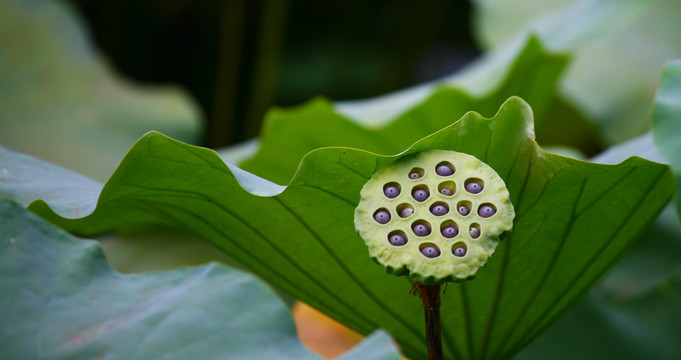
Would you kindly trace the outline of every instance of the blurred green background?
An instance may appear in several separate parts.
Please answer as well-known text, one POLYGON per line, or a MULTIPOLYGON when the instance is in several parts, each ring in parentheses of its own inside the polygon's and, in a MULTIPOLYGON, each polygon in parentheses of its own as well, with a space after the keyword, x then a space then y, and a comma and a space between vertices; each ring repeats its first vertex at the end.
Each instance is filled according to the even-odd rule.
POLYGON ((72 4, 83 14, 97 44, 119 71, 134 79, 146 83, 176 83, 188 90, 205 115, 208 132, 203 140, 206 145, 218 147, 251 138, 258 134, 263 116, 269 107, 297 105, 319 94, 337 100, 365 98, 408 87, 414 84, 436 79, 453 72, 476 56, 479 52, 471 36, 471 4, 466 1, 433 0, 424 2, 404 1, 361 1, 259 0, 201 1, 177 0, 168 1, 148 0, 72 0, 72 4))

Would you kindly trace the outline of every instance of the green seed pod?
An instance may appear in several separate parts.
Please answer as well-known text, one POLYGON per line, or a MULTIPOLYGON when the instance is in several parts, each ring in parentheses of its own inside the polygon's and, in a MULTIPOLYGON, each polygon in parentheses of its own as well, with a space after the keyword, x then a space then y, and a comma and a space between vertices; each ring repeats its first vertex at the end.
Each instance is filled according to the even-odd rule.
POLYGON ((515 213, 505 183, 493 169, 473 156, 453 151, 429 150, 403 158, 388 166, 379 169, 363 187, 360 202, 355 212, 355 227, 368 247, 370 256, 392 274, 407 275, 413 280, 425 285, 434 285, 449 281, 459 282, 473 277, 493 253, 502 234, 511 230, 515 213))

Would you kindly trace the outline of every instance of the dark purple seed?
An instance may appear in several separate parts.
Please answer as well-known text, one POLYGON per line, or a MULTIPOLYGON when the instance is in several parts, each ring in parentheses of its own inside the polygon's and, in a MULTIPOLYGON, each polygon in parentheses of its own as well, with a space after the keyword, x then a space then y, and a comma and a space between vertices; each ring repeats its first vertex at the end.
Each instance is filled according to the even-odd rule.
POLYGON ((462 205, 458 207, 458 212, 463 216, 464 216, 468 215, 470 210, 466 206, 462 205))
POLYGON ((440 252, 436 247, 432 246, 426 246, 422 248, 421 251, 423 255, 429 258, 434 258, 440 255, 440 252))
POLYGON ((417 189, 412 192, 412 194, 413 198, 418 201, 421 202, 425 201, 429 196, 429 192, 423 189, 417 189))
POLYGON ((395 246, 400 246, 405 245, 407 241, 404 236, 403 236, 400 234, 392 234, 394 235, 390 235, 389 240, 390 243, 395 246))
POLYGON ((453 174, 454 172, 452 168, 447 165, 441 165, 436 168, 436 173, 441 176, 449 176, 453 174))
POLYGON ((387 211, 383 210, 382 210, 375 213, 374 216, 375 221, 376 221, 381 224, 385 224, 389 222, 391 218, 390 214, 387 211))
POLYGON ((493 216, 496 212, 495 208, 489 205, 484 205, 480 207, 478 211, 479 216, 486 218, 493 216))
POLYGON ((458 247, 454 249, 453 254, 458 257, 464 257, 467 251, 465 247, 458 247))
POLYGON ((470 228, 469 233, 472 239, 473 238, 478 238, 480 235, 480 230, 477 228, 470 228))
POLYGON ((412 179, 418 179, 422 176, 420 174, 416 172, 413 172, 409 174, 409 178, 412 179))
POLYGON ((483 188, 482 185, 476 182, 471 182, 467 184, 466 184, 465 188, 469 193, 476 194, 481 192, 483 188))
POLYGON ((397 197, 400 193, 400 189, 398 187, 394 186, 389 186, 385 188, 384 187, 384 192, 385 196, 389 198, 393 198, 397 197))
POLYGON ((422 224, 417 224, 413 226, 413 232, 418 236, 425 236, 429 234, 430 232, 430 230, 426 225, 422 224))
POLYGON ((436 216, 441 216, 447 214, 448 210, 448 209, 446 206, 437 204, 439 205, 435 205, 430 208, 432 214, 436 216))
POLYGON ((410 207, 406 207, 400 210, 400 217, 405 218, 409 217, 410 216, 414 213, 414 209, 410 207))
POLYGON ((452 191, 448 188, 442 188, 440 191, 440 193, 446 196, 450 196, 452 193, 452 191))
POLYGON ((442 235, 446 238, 452 238, 458 235, 458 230, 453 226, 447 226, 441 230, 442 235))

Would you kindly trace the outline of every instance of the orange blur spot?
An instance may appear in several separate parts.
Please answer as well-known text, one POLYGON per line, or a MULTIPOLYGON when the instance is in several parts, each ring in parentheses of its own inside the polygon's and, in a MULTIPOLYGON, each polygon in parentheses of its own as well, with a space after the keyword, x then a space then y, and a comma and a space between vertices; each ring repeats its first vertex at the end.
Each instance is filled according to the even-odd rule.
POLYGON ((340 355, 353 347, 363 339, 363 336, 304 303, 299 301, 294 306, 292 311, 294 320, 296 324, 298 336, 303 344, 313 351, 322 356, 329 359, 340 355))

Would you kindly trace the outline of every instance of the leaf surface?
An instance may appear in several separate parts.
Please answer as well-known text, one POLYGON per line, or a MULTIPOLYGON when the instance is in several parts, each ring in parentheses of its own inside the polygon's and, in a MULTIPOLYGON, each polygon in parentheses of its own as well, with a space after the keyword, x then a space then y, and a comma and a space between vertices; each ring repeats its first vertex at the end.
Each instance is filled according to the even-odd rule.
POLYGON ((454 150, 474 155, 494 168, 507 184, 517 215, 513 231, 499 246, 495 254, 474 280, 458 285, 450 284, 443 302, 443 334, 447 358, 507 358, 518 352, 587 291, 651 223, 670 199, 673 179, 667 167, 635 157, 615 166, 588 163, 545 153, 533 140, 532 113, 525 101, 511 97, 491 120, 470 112, 451 125, 420 140, 400 155, 386 156, 348 148, 323 148, 306 154, 288 187, 278 186, 221 161, 213 151, 183 144, 156 133, 149 133, 134 146, 103 189, 94 212, 85 218, 69 219, 58 216, 42 201, 34 202, 29 208, 69 231, 87 234, 129 229, 151 224, 173 226, 205 238, 254 272, 284 290, 366 335, 380 326, 394 335, 407 357, 425 358, 423 312, 418 298, 407 295, 411 285, 403 278, 388 275, 370 259, 363 242, 354 231, 353 215, 360 189, 377 168, 390 164, 401 157, 427 149, 454 150))

